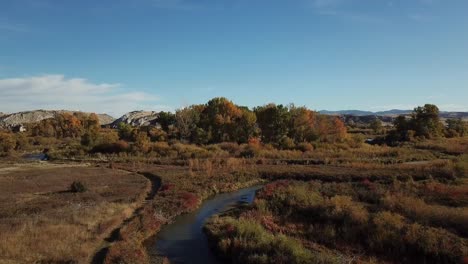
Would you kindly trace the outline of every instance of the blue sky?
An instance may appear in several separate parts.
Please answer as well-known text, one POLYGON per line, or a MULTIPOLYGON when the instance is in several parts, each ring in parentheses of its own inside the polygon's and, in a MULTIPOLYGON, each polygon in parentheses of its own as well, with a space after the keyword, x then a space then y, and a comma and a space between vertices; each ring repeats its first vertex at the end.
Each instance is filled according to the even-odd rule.
POLYGON ((436 103, 444 110, 468 110, 468 1, 464 0, 172 0, 79 0, 2 0, 0 4, 0 113, 40 108, 51 109, 63 108, 110 113, 116 116, 131 110, 171 110, 191 104, 205 102, 212 97, 225 96, 242 105, 253 106, 273 102, 286 104, 291 102, 318 110, 359 109, 367 110, 406 109, 426 103, 436 103))

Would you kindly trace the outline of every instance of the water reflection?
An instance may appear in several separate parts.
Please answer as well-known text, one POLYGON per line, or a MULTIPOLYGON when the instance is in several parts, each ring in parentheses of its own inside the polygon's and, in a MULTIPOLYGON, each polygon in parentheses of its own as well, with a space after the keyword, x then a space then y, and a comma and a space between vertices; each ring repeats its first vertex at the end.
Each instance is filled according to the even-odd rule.
POLYGON ((261 187, 257 186, 240 190, 235 192, 218 195, 211 199, 205 201, 197 211, 177 217, 175 222, 164 227, 158 234, 154 245, 150 250, 153 255, 157 253, 168 257, 171 263, 207 263, 205 264, 220 263, 210 249, 207 239, 202 229, 207 219, 214 215, 229 209, 239 203, 252 203, 256 192, 261 187))

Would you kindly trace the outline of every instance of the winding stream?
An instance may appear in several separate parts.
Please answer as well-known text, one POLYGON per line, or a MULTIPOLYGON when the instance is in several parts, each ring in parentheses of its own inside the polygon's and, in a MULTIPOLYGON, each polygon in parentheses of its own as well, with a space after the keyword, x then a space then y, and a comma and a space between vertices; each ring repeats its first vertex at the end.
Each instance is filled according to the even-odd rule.
POLYGON ((252 203, 254 199, 256 191, 262 187, 259 186, 242 189, 231 193, 220 194, 204 202, 199 209, 191 213, 182 215, 176 218, 174 222, 162 228, 156 237, 155 242, 149 247, 150 255, 163 255, 168 257, 171 263, 207 263, 205 264, 220 263, 215 255, 210 249, 207 239, 202 229, 207 219, 214 215, 225 211, 239 203, 252 203))

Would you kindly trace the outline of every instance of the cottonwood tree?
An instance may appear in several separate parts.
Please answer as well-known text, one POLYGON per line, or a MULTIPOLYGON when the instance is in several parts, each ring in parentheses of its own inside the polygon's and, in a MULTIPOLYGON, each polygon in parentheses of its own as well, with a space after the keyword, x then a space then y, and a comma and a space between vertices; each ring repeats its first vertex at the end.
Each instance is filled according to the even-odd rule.
POLYGON ((128 141, 132 140, 133 128, 130 124, 127 124, 123 122, 120 122, 117 127, 118 131, 119 138, 122 140, 126 140, 128 141))
POLYGON ((462 136, 462 137, 466 135, 468 130, 468 126, 467 122, 465 122, 460 118, 458 119, 448 119, 446 120, 447 128, 447 134, 450 136, 462 136))
POLYGON ((179 135, 180 139, 185 140, 196 139, 191 136, 200 133, 198 125, 200 121, 200 116, 205 106, 195 105, 193 106, 187 107, 177 110, 175 116, 175 126, 179 135))
POLYGON ((14 137, 11 133, 6 133, 0 132, 0 154, 7 154, 14 150, 16 146, 16 141, 14 137))
POLYGON ((443 126, 440 121, 439 114, 439 108, 435 105, 431 104, 427 104, 422 107, 420 106, 414 109, 411 120, 412 124, 411 125, 417 136, 428 138, 432 137, 436 137, 442 135, 443 130, 443 126))
POLYGON ((81 137, 81 141, 82 145, 88 146, 92 146, 95 145, 98 139, 99 135, 100 128, 101 128, 98 116, 94 113, 93 113, 86 117, 85 117, 82 123, 85 132, 84 133, 81 137))
POLYGON ((259 130, 256 123, 257 119, 257 118, 254 112, 250 111, 247 107, 242 107, 240 108, 242 113, 237 125, 236 124, 235 140, 236 142, 241 143, 246 143, 250 141, 248 140, 255 137, 259 134, 259 130))
POLYGON ((382 121, 380 119, 376 118, 370 123, 370 128, 372 129, 374 133, 380 133, 382 130, 382 121))
POLYGON ((201 115, 200 126, 211 135, 210 142, 216 143, 226 141, 236 141, 236 131, 237 127, 243 114, 242 110, 233 103, 227 99, 222 97, 214 98, 207 103, 206 106, 201 115))
POLYGON ((162 111, 163 112, 160 112, 156 120, 156 121, 166 133, 168 133, 171 126, 175 125, 176 121, 176 115, 170 112, 166 112, 162 111))
POLYGON ((282 138, 288 135, 289 129, 290 119, 290 115, 289 110, 286 106, 273 104, 269 104, 267 105, 254 108, 254 111, 257 117, 257 122, 261 132, 262 141, 268 143, 279 143, 282 138))
POLYGON ((135 143, 134 145, 137 152, 147 153, 149 151, 150 147, 150 139, 148 136, 146 132, 140 131, 137 135, 135 139, 135 143))
POLYGON ((400 115, 395 119, 394 124, 395 130, 388 135, 388 140, 392 141, 397 140, 399 141, 412 140, 413 136, 424 138, 428 138, 441 136, 443 131, 443 125, 440 120, 439 115, 439 110, 437 106, 431 104, 427 104, 423 106, 416 107, 413 112, 410 119, 408 119, 404 116, 400 115))
POLYGON ((296 143, 312 141, 317 138, 317 134, 315 126, 316 124, 316 113, 310 110, 305 107, 299 107, 291 106, 290 110, 291 122, 290 129, 291 127, 290 133, 290 137, 295 140, 296 143))

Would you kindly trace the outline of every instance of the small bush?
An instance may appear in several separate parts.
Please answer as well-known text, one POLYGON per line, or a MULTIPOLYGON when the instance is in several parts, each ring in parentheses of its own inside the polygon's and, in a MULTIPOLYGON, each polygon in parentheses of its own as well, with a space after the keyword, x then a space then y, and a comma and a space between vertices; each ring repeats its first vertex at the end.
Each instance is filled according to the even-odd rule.
POLYGON ((82 193, 86 191, 87 189, 85 185, 81 182, 77 181, 75 181, 71 184, 70 189, 70 191, 74 193, 82 193))
POLYGON ((312 144, 305 142, 301 142, 303 143, 298 143, 296 147, 296 149, 301 151, 303 152, 312 151, 314 148, 312 144))
POLYGON ((105 154, 118 153, 125 152, 129 150, 129 146, 127 142, 125 141, 120 140, 120 141, 113 143, 103 143, 95 146, 91 151, 91 153, 101 153, 105 154))
POLYGON ((284 137, 280 139, 279 146, 281 149, 290 150, 295 148, 295 145, 294 140, 288 137, 284 137))
POLYGON ((222 142, 224 143, 219 143, 217 146, 221 149, 230 153, 230 154, 234 154, 238 152, 240 148, 239 144, 231 142, 222 142))

